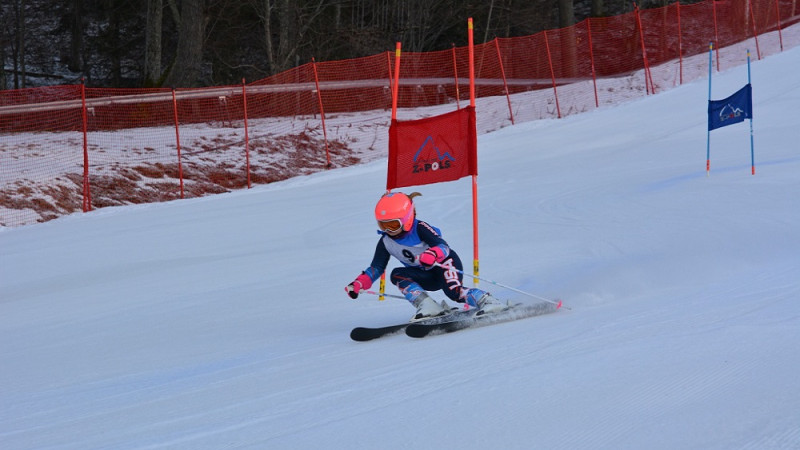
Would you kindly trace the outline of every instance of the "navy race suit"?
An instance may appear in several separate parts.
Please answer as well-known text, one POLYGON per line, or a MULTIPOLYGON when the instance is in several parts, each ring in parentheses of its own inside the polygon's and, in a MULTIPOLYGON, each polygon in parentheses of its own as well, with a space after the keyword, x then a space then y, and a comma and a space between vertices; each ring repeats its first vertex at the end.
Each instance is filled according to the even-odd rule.
POLYGON ((390 281, 394 284, 405 294, 410 290, 422 288, 426 291, 434 291, 443 290, 446 296, 450 299, 457 302, 464 302, 464 296, 469 289, 462 289, 462 275, 463 265, 456 252, 450 249, 446 241, 442 238, 440 230, 423 221, 415 219, 411 230, 394 237, 380 231, 381 237, 378 242, 371 265, 363 272, 375 282, 384 272, 392 255, 405 266, 396 268, 391 272, 390 281), (417 260, 420 254, 432 247, 438 247, 446 257, 437 266, 427 269, 422 267, 417 260))

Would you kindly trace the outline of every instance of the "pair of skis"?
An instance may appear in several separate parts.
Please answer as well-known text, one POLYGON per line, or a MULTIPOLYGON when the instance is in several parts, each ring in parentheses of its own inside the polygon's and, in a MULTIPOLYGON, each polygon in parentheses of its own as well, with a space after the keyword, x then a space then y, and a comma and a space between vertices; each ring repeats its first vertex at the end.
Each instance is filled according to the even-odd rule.
POLYGON ((482 314, 479 309, 472 309, 464 311, 457 310, 446 315, 412 322, 381 327, 357 327, 352 330, 350 336, 355 341, 363 342, 376 339, 386 336, 397 334, 404 331, 407 336, 417 338, 422 338, 427 336, 453 332, 468 328, 506 322, 539 315, 555 312, 561 307, 561 301, 556 302, 544 302, 533 304, 517 304, 505 310, 499 312, 482 314))

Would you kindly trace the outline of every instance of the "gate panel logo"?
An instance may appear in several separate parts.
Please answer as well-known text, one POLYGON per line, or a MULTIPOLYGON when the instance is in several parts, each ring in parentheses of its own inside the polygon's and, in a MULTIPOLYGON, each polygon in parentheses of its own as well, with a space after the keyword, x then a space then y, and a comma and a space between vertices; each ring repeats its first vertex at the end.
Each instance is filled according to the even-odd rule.
POLYGON ((452 168, 456 160, 450 152, 443 152, 434 142, 433 137, 429 135, 418 149, 414 155, 413 162, 412 173, 418 174, 452 168))

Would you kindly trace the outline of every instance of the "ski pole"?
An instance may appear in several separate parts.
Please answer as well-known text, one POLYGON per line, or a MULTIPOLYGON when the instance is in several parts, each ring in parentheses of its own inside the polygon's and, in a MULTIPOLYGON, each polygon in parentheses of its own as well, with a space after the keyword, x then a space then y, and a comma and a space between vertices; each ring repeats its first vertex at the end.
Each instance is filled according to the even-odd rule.
POLYGON ((381 293, 369 290, 363 290, 358 293, 361 294, 368 294, 377 296, 381 296, 400 299, 407 300, 404 296, 392 294, 385 293, 381 293))
MULTIPOLYGON (((497 286, 531 297, 553 304, 557 305, 560 307, 562 304, 561 300, 556 301, 552 300, 506 285, 484 278, 473 275, 469 275, 464 273, 464 271, 457 269, 453 267, 445 267, 438 263, 434 265, 442 268, 446 270, 452 269, 464 276, 470 276, 479 280, 484 281, 497 286)), ((570 307, 564 307, 567 309, 571 309, 570 307)))

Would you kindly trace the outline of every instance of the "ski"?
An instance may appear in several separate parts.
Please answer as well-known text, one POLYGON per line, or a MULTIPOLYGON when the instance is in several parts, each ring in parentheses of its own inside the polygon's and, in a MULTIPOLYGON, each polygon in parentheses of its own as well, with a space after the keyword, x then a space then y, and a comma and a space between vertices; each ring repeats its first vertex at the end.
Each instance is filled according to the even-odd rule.
POLYGON ((405 329, 410 323, 402 323, 404 324, 399 324, 381 327, 357 327, 351 330, 350 336, 352 340, 360 342, 368 341, 391 335, 399 332, 405 329))
MULTIPOLYGON (((448 321, 452 321, 466 312, 456 308, 451 311, 451 313, 431 318, 399 324, 391 325, 380 327, 357 327, 351 330, 350 336, 352 340, 360 342, 368 341, 399 333, 410 325, 429 324, 436 324, 448 321)), ((472 309, 471 313, 474 314, 476 311, 472 309)))
POLYGON ((544 302, 529 305, 523 304, 517 304, 506 310, 490 314, 478 315, 478 310, 474 310, 451 314, 434 323, 412 323, 405 327, 406 334, 411 337, 420 338, 432 335, 448 333, 468 328, 483 326, 511 321, 555 312, 562 306, 560 301, 556 303, 544 302))

